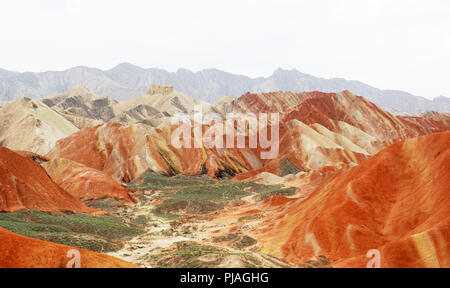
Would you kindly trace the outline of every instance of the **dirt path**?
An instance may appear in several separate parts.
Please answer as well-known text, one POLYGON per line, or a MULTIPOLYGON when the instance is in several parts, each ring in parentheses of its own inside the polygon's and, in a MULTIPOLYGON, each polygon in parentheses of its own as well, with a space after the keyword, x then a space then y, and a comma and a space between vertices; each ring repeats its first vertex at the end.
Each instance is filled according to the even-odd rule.
POLYGON ((253 239, 240 233, 236 234, 221 235, 221 237, 212 238, 213 232, 230 226, 230 223, 222 223, 215 221, 211 215, 183 216, 177 219, 169 219, 154 212, 158 198, 158 193, 151 192, 140 197, 140 202, 135 206, 125 208, 116 213, 124 219, 130 217, 146 219, 143 226, 146 232, 125 243, 124 247, 120 250, 108 254, 145 267, 204 267, 208 268, 219 267, 233 268, 256 267, 290 267, 289 265, 273 257, 258 252, 259 244, 253 239))

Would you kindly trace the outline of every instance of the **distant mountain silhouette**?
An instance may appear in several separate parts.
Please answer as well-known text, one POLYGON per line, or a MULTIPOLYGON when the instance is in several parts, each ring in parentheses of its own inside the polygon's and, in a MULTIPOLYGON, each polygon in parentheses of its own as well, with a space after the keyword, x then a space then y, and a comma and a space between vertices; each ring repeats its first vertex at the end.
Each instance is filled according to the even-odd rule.
POLYGON ((287 70, 279 69, 269 77, 252 78, 245 76, 237 75, 214 69, 207 69, 196 73, 182 68, 173 73, 154 68, 146 69, 127 63, 123 63, 109 70, 103 71, 99 69, 86 67, 77 67, 62 71, 54 71, 38 73, 18 73, 0 69, 0 102, 16 100, 23 97, 34 98, 39 98, 66 91, 80 86, 85 87, 98 94, 109 96, 117 100, 123 100, 139 96, 145 93, 147 88, 154 85, 172 85, 176 90, 198 99, 211 103, 215 103, 225 96, 238 97, 248 92, 259 93, 277 91, 308 92, 308 91, 339 92, 347 89, 358 95, 363 96, 381 107, 393 113, 417 114, 433 110, 446 113, 450 111, 450 98, 440 97, 433 100, 415 96, 406 92, 389 90, 381 90, 358 81, 349 81, 341 78, 325 79, 302 73, 296 70, 287 70))

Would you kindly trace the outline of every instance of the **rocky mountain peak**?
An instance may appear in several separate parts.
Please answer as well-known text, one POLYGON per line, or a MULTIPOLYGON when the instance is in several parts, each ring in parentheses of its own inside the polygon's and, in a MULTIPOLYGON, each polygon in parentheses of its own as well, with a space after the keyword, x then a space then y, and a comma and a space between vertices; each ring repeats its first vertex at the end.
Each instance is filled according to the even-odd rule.
POLYGON ((174 92, 174 87, 172 86, 158 86, 154 85, 147 90, 147 94, 150 95, 168 95, 174 92))

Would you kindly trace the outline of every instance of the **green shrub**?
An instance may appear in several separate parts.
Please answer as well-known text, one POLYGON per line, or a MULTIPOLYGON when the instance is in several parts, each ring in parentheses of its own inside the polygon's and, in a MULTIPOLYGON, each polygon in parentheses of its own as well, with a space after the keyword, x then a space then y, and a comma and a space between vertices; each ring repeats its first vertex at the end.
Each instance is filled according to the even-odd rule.
POLYGON ((13 213, 0 213, 0 226, 6 229, 21 235, 33 238, 86 249, 99 252, 115 251, 121 248, 120 240, 128 239, 144 232, 143 230, 137 227, 124 224, 119 218, 112 216, 95 216, 83 214, 73 213, 62 215, 45 213, 38 211, 22 211, 13 213))

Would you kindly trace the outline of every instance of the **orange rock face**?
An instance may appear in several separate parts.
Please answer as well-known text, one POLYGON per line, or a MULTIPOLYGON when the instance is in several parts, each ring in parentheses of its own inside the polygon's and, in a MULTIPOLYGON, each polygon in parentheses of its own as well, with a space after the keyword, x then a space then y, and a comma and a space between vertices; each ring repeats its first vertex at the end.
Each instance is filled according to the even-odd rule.
POLYGON ((450 128, 450 115, 434 112, 430 112, 420 117, 398 116, 390 114, 364 98, 353 94, 349 90, 338 93, 306 92, 302 93, 282 92, 255 94, 248 93, 231 103, 230 111, 249 111, 254 113, 265 112, 278 112, 284 114, 283 123, 293 120, 298 120, 308 125, 319 124, 336 133, 341 133, 344 128, 339 125, 340 120, 365 132, 381 141, 387 141, 391 144, 396 141, 428 134, 446 131, 450 128))
POLYGON ((62 188, 76 198, 83 200, 93 200, 105 198, 112 198, 120 201, 126 204, 136 203, 128 190, 124 188, 115 180, 110 176, 102 172, 67 159, 55 159, 43 164, 43 166, 52 179, 54 181, 62 188))
POLYGON ((69 252, 74 249, 80 253, 80 268, 139 268, 136 265, 113 257, 85 250, 39 240, 28 238, 14 233, 0 227, 0 268, 66 268, 69 263, 75 256, 69 252))
MULTIPOLYGON (((224 174, 237 175, 236 180, 245 180, 265 171, 279 175, 285 174, 280 164, 288 161, 300 171, 306 172, 328 166, 341 167, 362 163, 380 150, 397 141, 450 129, 450 116, 437 113, 430 113, 421 117, 399 117, 386 112, 361 97, 356 96, 347 90, 340 93, 323 93, 319 92, 303 93, 282 92, 261 94, 246 94, 217 110, 235 112, 280 112, 279 153, 274 159, 261 159, 262 148, 209 148, 203 146, 196 148, 175 148, 171 142, 171 136, 179 126, 174 125, 159 129, 150 128, 140 124, 126 127, 116 123, 110 123, 100 126, 85 129, 59 141, 54 149, 46 156, 51 159, 64 158, 79 162, 89 167, 102 171, 120 181, 128 182, 135 179, 148 170, 167 175, 206 173, 212 177, 219 177, 224 174)), ((250 135, 246 134, 247 147, 250 135)), ((204 124, 203 132, 209 127, 204 124)))
POLYGON ((387 144, 391 144, 397 141, 429 134, 446 131, 450 128, 450 117, 435 112, 432 116, 428 114, 421 117, 404 117, 392 115, 373 104, 362 97, 356 96, 347 90, 337 94, 318 94, 314 97, 306 100, 287 115, 287 119, 294 119, 299 120, 309 125, 318 123, 332 131, 337 132, 342 128, 337 127, 336 122, 342 121, 367 133, 378 138, 378 140, 387 142, 387 144))
POLYGON ((301 93, 282 92, 261 94, 247 94, 236 100, 229 109, 239 111, 248 109, 254 112, 281 112, 280 135, 280 153, 276 159, 264 162, 264 167, 241 174, 236 177, 237 180, 245 180, 261 172, 282 173, 278 163, 288 160, 302 171, 316 170, 323 167, 330 166, 341 167, 350 164, 359 164, 389 145, 399 141, 433 133, 443 132, 450 129, 450 119, 449 115, 432 112, 419 117, 406 117, 396 116, 384 111, 362 97, 357 96, 348 91, 344 91, 340 93, 323 93, 319 92, 301 93))
POLYGON ((275 255, 297 265, 321 255, 327 256, 335 267, 365 267, 370 259, 366 257, 368 250, 378 249, 381 256, 380 267, 450 267, 450 135, 450 131, 412 139, 394 144, 360 165, 349 170, 320 185, 306 198, 293 199, 287 204, 277 208, 265 202, 266 207, 257 208, 275 211, 252 231, 252 235, 264 243, 263 252, 275 255))
POLYGON ((53 182, 42 167, 31 159, 22 156, 6 148, 0 148, 0 211, 12 212, 25 209, 32 210, 37 210, 49 212, 54 212, 66 210, 87 213, 95 212, 78 199, 76 199, 53 182))
POLYGON ((117 123, 109 123, 105 125, 84 129, 58 142, 56 147, 46 156, 51 159, 63 158, 78 162, 107 174, 120 181, 128 182, 135 179, 148 170, 167 175, 188 174, 200 174, 206 172, 213 177, 222 171, 227 171, 231 174, 236 174, 245 171, 249 168, 261 166, 259 159, 248 149, 231 149, 179 148, 175 148, 171 142, 171 134, 176 127, 169 126, 164 129, 151 129, 142 125, 123 126, 117 123))

